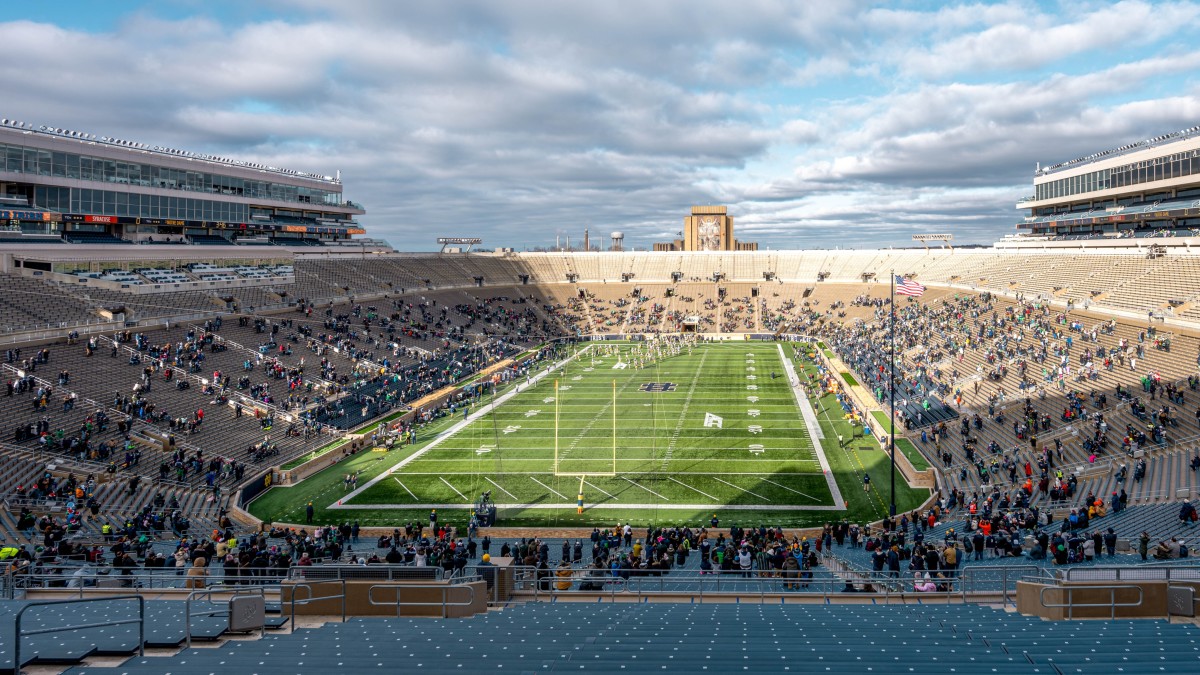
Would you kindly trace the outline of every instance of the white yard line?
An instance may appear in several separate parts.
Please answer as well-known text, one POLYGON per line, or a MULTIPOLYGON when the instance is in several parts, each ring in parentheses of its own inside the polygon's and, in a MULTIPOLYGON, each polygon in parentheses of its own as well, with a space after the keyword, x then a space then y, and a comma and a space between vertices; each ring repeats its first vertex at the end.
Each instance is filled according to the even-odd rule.
MULTIPOLYGON (((374 485, 421 457, 481 417, 489 413, 519 393, 516 386, 504 394, 497 397, 489 404, 480 408, 438 435, 435 439, 426 444, 422 449, 415 452, 367 482, 361 487, 344 496, 343 501, 351 500, 374 485)), ((578 354, 570 356, 538 373, 530 378, 530 386, 549 376, 571 360, 591 350, 593 346, 589 345, 578 354)), ((332 508, 336 503, 326 508, 332 508)))
POLYGON ((417 499, 416 495, 403 483, 401 482, 399 478, 395 478, 395 481, 404 489, 408 492, 413 499, 417 499))
MULTIPOLYGON (((642 511, 656 510, 704 511, 713 509, 713 504, 656 504, 620 503, 594 503, 586 507, 588 509, 642 511)), ((375 511, 391 509, 455 509, 464 507, 462 503, 388 504, 344 504, 339 506, 335 503, 330 509, 347 510, 366 510, 375 511)), ((829 505, 807 505, 809 506, 765 504, 763 505, 744 505, 722 506, 723 510, 758 511, 785 511, 789 512, 810 511, 844 511, 844 507, 829 505)), ((574 502, 557 504, 549 503, 500 503, 494 504, 500 509, 543 510, 568 509, 573 511, 578 505, 574 502)))
POLYGON ((791 488, 766 478, 761 478, 761 480, 777 486, 789 491, 815 500, 820 500, 818 498, 808 494, 791 488))
POLYGON ((706 350, 701 354, 701 358, 695 369, 695 371, 681 410, 678 420, 668 444, 662 463, 662 468, 665 470, 671 461, 676 444, 683 429, 687 414, 690 407, 697 383, 702 372, 703 366, 709 352, 710 351, 706 350))
MULTIPOLYGON (((676 476, 689 476, 693 475, 710 477, 715 475, 750 476, 760 477, 764 475, 762 471, 743 471, 739 472, 725 471, 716 474, 706 471, 675 471, 671 473, 676 476)), ((492 471, 488 475, 499 476, 520 476, 535 475, 556 476, 552 471, 492 471)), ((404 476, 475 476, 475 472, 458 473, 454 472, 405 472, 404 476)), ((796 472, 773 472, 772 475, 781 476, 823 476, 821 471, 798 471, 796 472)), ((644 476, 660 476, 662 472, 622 472, 623 476, 639 477, 644 476)), ((738 461, 740 464, 759 463, 779 464, 776 460, 765 460, 746 458, 738 461)), ((519 461, 542 461, 542 467, 546 463, 542 460, 505 460, 509 464, 519 461)), ((606 474, 586 474, 596 477, 616 477, 606 474)), ((581 474, 573 474, 576 478, 581 474)), ((650 460, 655 458, 646 458, 650 460)))
POLYGON ((718 481, 736 489, 746 493, 764 500, 765 501, 770 501, 769 499, 751 491, 740 487, 736 485, 723 480, 714 476, 713 478, 718 481))
POLYGON ((563 499, 568 499, 568 497, 558 492, 549 486, 530 475, 530 479, 537 483, 546 489, 563 499))
POLYGON ((635 482, 624 476, 619 476, 624 480, 637 487, 659 498, 668 501, 670 500, 664 496, 657 493, 635 482))
POLYGON ((466 495, 461 492, 451 484, 443 478, 440 477, 439 479, 457 493, 461 497, 464 499, 467 499, 466 495))
POLYGON ((668 476, 668 480, 670 480, 684 487, 699 493, 711 499, 715 502, 720 502, 721 500, 692 486, 686 484, 673 478, 668 476))
POLYGON ((584 483, 586 486, 590 487, 603 494, 611 498, 617 498, 612 494, 607 492, 600 488, 585 480, 584 483))
POLYGON ((517 499, 515 495, 508 491, 491 479, 485 476, 485 479, 499 490, 503 492, 512 498, 517 499))

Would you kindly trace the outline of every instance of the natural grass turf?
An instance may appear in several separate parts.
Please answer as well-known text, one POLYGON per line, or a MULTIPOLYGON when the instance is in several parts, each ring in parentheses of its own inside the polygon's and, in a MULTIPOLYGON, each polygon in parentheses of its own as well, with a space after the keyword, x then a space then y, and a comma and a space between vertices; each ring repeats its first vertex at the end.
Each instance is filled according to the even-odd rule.
MULTIPOLYGON (((908 439, 901 436, 896 437, 896 446, 909 460, 916 471, 923 471, 929 468, 928 460, 924 456, 908 439)), ((895 431, 893 425, 889 423, 889 416, 884 411, 872 411, 872 415, 888 434, 892 434, 895 431)))
MULTIPOLYGON (((612 356, 593 368, 586 356, 557 377, 572 389, 559 392, 560 472, 611 470, 612 464, 611 407, 613 378, 618 378, 618 477, 588 477, 584 503, 638 503, 647 508, 589 509, 579 516, 573 507, 580 479, 553 475, 553 401, 553 380, 547 380, 488 415, 355 499, 354 504, 398 504, 399 508, 325 510, 343 492, 342 477, 351 470, 362 470, 359 484, 399 461, 433 437, 428 431, 415 445, 385 453, 366 453, 323 471, 294 488, 274 488, 251 505, 252 513, 269 521, 303 522, 304 504, 313 499, 317 524, 357 520, 363 525, 391 527, 428 518, 428 509, 401 506, 406 503, 460 503, 464 508, 439 509, 440 522, 464 525, 470 513, 466 506, 488 488, 497 502, 569 504, 568 508, 501 510, 501 526, 610 526, 627 521, 639 525, 707 522, 715 511, 726 522, 811 526, 846 517, 863 522, 880 518, 887 512, 886 456, 870 438, 854 437, 839 449, 836 435, 852 436, 832 396, 821 401, 829 413, 820 415, 830 465, 850 511, 747 511, 737 507, 752 504, 830 504, 830 496, 782 369, 774 343, 737 343, 697 348, 692 357, 679 356, 642 370, 614 370, 612 356), (676 382, 676 392, 654 394, 639 390, 642 382, 676 382), (705 411, 723 416, 723 429, 702 427, 705 411), (669 510, 658 506, 673 503, 704 505, 692 510, 669 510), (863 493, 862 472, 871 472, 874 491, 863 493), (764 444, 765 452, 751 455, 748 444, 764 444), (747 353, 753 353, 755 372, 746 371, 747 353), (748 434, 750 423, 765 427, 761 434, 748 434), (475 452, 485 445, 499 446, 481 454, 475 452), (747 382, 760 386, 758 390, 745 390, 747 382), (745 380, 747 373, 762 379, 745 380)), ((927 490, 910 490, 899 480, 897 499, 900 510, 912 508, 929 495, 927 490)))
MULTIPOLYGON (((825 394, 814 402, 814 407, 819 406, 818 414, 826 439, 824 445, 827 457, 840 489, 846 498, 848 518, 861 523, 881 519, 888 514, 891 501, 889 482, 890 460, 875 438, 863 435, 862 428, 847 419, 834 394, 825 394), (864 491, 862 478, 864 473, 871 476, 872 489, 870 493, 864 491), (839 449, 838 433, 847 439, 839 449)), ((929 489, 909 487, 897 470, 895 499, 898 514, 905 513, 919 506, 930 494, 929 489)), ((815 372, 815 367, 806 366, 806 372, 815 372)))
POLYGON ((310 453, 303 455, 284 464, 279 467, 283 470, 288 470, 296 468, 331 451, 339 448, 350 441, 346 438, 342 438, 331 442, 320 448, 310 453))
POLYGON ((361 484, 413 453, 451 424, 450 418, 440 418, 418 430, 417 443, 395 448, 388 452, 365 451, 331 466, 290 487, 278 486, 271 488, 251 502, 248 508, 251 514, 268 522, 284 522, 303 523, 305 515, 305 505, 313 500, 317 523, 341 522, 346 513, 326 510, 325 506, 336 500, 338 494, 343 493, 342 478, 348 473, 359 471, 361 484))
POLYGON ((853 377, 851 373, 847 372, 839 373, 848 386, 858 386, 858 381, 853 377))

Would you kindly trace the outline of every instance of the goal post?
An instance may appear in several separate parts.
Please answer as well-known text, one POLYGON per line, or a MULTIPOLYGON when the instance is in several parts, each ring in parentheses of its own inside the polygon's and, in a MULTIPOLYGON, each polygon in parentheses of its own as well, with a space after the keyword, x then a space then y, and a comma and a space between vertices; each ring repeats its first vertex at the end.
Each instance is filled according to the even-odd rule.
MULTIPOLYGON (((555 381, 554 395, 555 409, 554 446, 553 475, 557 477, 580 477, 582 490, 583 480, 589 477, 615 477, 617 473, 617 424, 616 413, 617 405, 616 390, 616 379, 612 379, 611 384, 611 398, 610 402, 611 420, 610 442, 611 450, 611 462, 607 470, 593 471, 562 471, 559 436, 560 430, 560 391, 559 380, 555 381)), ((604 460, 580 460, 587 462, 598 462, 604 460)))

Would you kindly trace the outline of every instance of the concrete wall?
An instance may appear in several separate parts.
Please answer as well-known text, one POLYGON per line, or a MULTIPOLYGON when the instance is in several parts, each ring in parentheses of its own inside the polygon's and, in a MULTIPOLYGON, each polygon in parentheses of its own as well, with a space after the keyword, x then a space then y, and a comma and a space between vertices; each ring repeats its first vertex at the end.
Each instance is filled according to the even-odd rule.
MULTIPOLYGON (((441 603, 444 596, 447 603, 470 603, 466 605, 445 607, 445 616, 455 618, 472 616, 487 611, 487 588, 483 581, 455 584, 445 581, 432 581, 416 583, 391 582, 383 580, 373 581, 346 581, 345 586, 345 603, 347 616, 397 616, 396 604, 391 604, 398 596, 401 603, 399 616, 420 616, 443 617, 441 603), (407 603, 431 603, 427 606, 413 606, 407 603), (371 604, 371 596, 378 603, 390 603, 383 605, 371 604)), ((291 614, 293 594, 300 602, 309 597, 337 596, 341 591, 341 583, 310 582, 311 590, 295 588, 303 581, 284 581, 281 590, 282 609, 285 614, 291 614)), ((341 616, 342 599, 328 599, 295 606, 295 615, 341 616)))
POLYGON ((1118 618, 1164 618, 1168 616, 1167 592, 1169 583, 1165 581, 1123 581, 1112 583, 1065 583, 1061 585, 1043 584, 1023 581, 1017 583, 1017 610, 1023 614, 1037 616, 1052 620, 1091 618, 1109 618, 1114 615, 1118 618), (1044 595, 1044 603, 1051 605, 1065 604, 1069 601, 1077 605, 1069 611, 1066 607, 1043 607, 1042 602, 1042 589, 1048 589, 1044 595), (1141 605, 1112 607, 1114 600, 1117 605, 1138 603, 1138 588, 1141 588, 1141 605), (1123 587, 1110 591, 1111 585, 1123 587), (1082 605, 1102 605, 1095 607, 1078 607, 1082 605))

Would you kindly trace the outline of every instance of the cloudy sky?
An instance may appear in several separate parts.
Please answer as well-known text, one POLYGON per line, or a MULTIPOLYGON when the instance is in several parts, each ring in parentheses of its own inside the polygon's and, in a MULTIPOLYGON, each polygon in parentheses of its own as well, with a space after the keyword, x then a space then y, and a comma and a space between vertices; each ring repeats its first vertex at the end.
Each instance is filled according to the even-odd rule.
POLYGON ((596 236, 620 229, 635 247, 674 237, 690 204, 728 204, 738 223, 739 237, 774 248, 908 246, 914 233, 952 232, 960 243, 988 243, 1016 229, 1015 200, 1030 193, 1034 168, 1200 123, 1200 2, 875 3, 835 0, 606 0, 447 0, 416 2, 385 0, 158 0, 151 2, 62 1, 6 4, 0 16, 0 111, 5 117, 316 172, 342 171, 347 198, 366 204, 364 226, 402 250, 429 250, 436 236, 483 236, 486 245, 523 248, 551 244, 559 234, 578 243, 586 226, 596 236))

